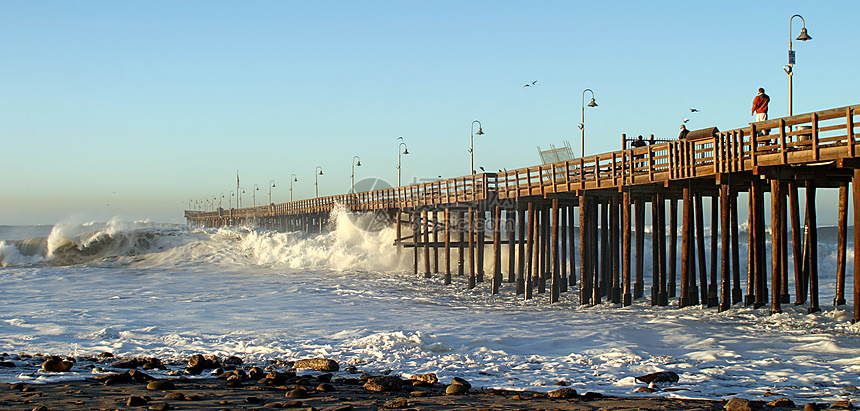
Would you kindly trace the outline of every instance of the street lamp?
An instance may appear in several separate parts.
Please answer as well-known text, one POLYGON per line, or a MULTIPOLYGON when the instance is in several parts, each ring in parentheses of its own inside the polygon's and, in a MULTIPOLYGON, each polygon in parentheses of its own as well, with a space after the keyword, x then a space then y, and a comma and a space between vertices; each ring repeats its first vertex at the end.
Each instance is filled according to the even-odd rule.
MULTIPOLYGON (((236 196, 235 195, 235 193, 231 192, 230 197, 228 200, 228 206, 231 210, 232 208, 232 197, 236 196)), ((238 201, 237 202, 238 204, 238 201)))
POLYGON ((297 182, 297 178, 296 174, 291 174, 290 185, 290 202, 293 202, 293 182, 297 182))
POLYGON ((351 185, 351 189, 353 194, 355 193, 354 180, 354 168, 357 166, 361 166, 361 164, 359 156, 354 156, 352 163, 351 185), (357 159, 357 164, 356 162, 357 159))
POLYGON ((475 175, 474 162, 474 155, 473 150, 474 146, 473 141, 475 134, 479 135, 483 135, 481 124, 479 120, 474 120, 471 125, 470 138, 470 147, 469 151, 470 155, 470 173, 475 175), (478 123, 479 129, 476 134, 473 129, 475 123, 478 123))
POLYGON ((317 166, 315 170, 315 193, 317 198, 319 197, 318 190, 318 177, 319 175, 323 175, 323 171, 321 167, 322 166, 317 166), (318 174, 316 173, 317 169, 319 171, 318 174))
POLYGON ((584 114, 585 110, 584 110, 586 106, 584 102, 586 92, 591 92, 591 99, 587 106, 590 107, 597 107, 598 105, 596 104, 593 91, 590 89, 585 89, 582 94, 582 111, 581 122, 578 126, 581 131, 581 153, 580 158, 584 157, 584 127, 585 129, 584 120, 584 114))
MULTIPOLYGON (((406 146, 405 142, 401 142, 398 147, 398 162, 397 166, 398 174, 398 187, 401 186, 401 154, 404 154, 402 155, 407 155, 409 154, 407 144, 406 146), (401 147, 405 148, 404 149, 401 153, 400 148, 401 147)), ((399 138, 402 139, 402 137, 399 138)))
POLYGON ((242 208, 242 194, 245 194, 246 192, 244 188, 241 188, 241 192, 238 199, 238 208, 242 208))
POLYGON ((223 201, 224 195, 222 192, 219 201, 219 209, 222 209, 223 207, 223 201))
POLYGON ((789 49, 788 54, 788 65, 784 66, 783 68, 789 78, 789 116, 793 116, 793 66, 795 63, 795 54, 792 48, 792 24, 793 18, 797 17, 801 18, 803 25, 800 34, 795 40, 805 41, 813 39, 808 34, 805 25, 805 21, 802 16, 795 14, 790 19, 789 49))
POLYGON ((275 182, 272 180, 270 180, 269 193, 269 205, 273 204, 272 201, 272 188, 275 187, 276 187, 275 182))
POLYGON ((259 186, 256 184, 254 184, 254 190, 252 190, 253 203, 253 207, 256 207, 256 191, 259 191, 259 186))

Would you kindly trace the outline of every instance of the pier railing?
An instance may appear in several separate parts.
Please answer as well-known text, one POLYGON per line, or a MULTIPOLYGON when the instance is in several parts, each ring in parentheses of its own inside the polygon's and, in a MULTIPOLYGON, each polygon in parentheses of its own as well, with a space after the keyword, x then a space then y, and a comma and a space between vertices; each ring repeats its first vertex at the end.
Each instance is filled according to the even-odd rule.
POLYGON ((855 118, 859 105, 752 123, 748 127, 715 133, 713 137, 673 141, 503 172, 498 174, 498 190, 500 198, 512 198, 591 189, 612 188, 627 185, 647 184, 685 179, 711 177, 717 174, 745 171, 757 173, 759 167, 794 164, 799 165, 857 157, 856 123, 855 118))
POLYGON ((747 171, 758 174, 758 167, 813 164, 858 156, 855 119, 860 104, 753 123, 746 127, 716 133, 709 137, 667 142, 497 173, 486 173, 397 187, 246 208, 210 211, 186 211, 185 216, 192 219, 265 217, 328 212, 339 204, 356 211, 370 211, 384 209, 404 209, 481 202, 497 194, 501 199, 596 189, 617 189, 622 186, 661 183, 668 181, 712 177, 718 174, 747 171))

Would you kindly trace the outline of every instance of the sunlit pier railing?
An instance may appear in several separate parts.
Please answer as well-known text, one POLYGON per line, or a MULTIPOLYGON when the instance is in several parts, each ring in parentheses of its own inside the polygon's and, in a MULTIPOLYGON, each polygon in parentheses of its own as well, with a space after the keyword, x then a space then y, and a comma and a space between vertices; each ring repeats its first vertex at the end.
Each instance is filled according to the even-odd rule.
POLYGON ((331 211, 337 204, 359 211, 369 211, 387 209, 403 209, 477 202, 488 199, 492 192, 502 199, 595 189, 616 189, 622 186, 661 183, 677 180, 712 177, 718 174, 746 171, 756 172, 758 167, 790 164, 799 165, 857 157, 857 150, 855 114, 860 106, 856 105, 759 122, 743 128, 717 132, 711 137, 666 142, 575 159, 494 173, 484 173, 405 186, 239 209, 208 211, 185 211, 187 218, 248 217, 263 217, 331 211))

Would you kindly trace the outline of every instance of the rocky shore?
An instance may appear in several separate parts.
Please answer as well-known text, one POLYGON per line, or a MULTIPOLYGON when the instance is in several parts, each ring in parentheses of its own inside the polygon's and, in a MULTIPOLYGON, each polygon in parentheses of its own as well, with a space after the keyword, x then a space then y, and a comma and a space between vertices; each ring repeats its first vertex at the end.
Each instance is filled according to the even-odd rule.
POLYGON ((410 410, 636 410, 814 410, 826 408, 851 408, 852 404, 795 404, 787 399, 775 399, 769 402, 735 398, 728 401, 712 401, 648 396, 659 389, 655 383, 677 381, 675 373, 658 373, 640 376, 640 381, 651 384, 641 391, 642 397, 607 397, 595 392, 580 393, 568 386, 546 393, 475 388, 466 380, 457 377, 441 382, 435 374, 405 375, 372 375, 326 358, 312 358, 293 361, 274 361, 265 366, 245 365, 241 358, 194 355, 184 361, 165 361, 154 358, 119 359, 107 352, 95 357, 67 358, 53 356, 3 355, 0 366, 12 368, 39 365, 42 373, 77 373, 82 379, 61 382, 0 384, 0 409, 33 411, 66 410, 251 410, 285 409, 333 411, 395 409, 410 410))

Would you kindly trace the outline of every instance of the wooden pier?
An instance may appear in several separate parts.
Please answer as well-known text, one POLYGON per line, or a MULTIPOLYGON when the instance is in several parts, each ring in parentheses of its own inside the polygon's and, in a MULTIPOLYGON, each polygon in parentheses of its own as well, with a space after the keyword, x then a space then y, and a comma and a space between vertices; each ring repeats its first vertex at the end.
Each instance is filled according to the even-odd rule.
MULTIPOLYGON (((748 127, 726 131, 691 132, 685 139, 498 173, 485 173, 420 184, 256 207, 205 212, 185 211, 187 222, 209 227, 251 225, 280 230, 322 232, 333 209, 341 206, 355 213, 373 213, 397 227, 396 252, 411 248, 415 274, 443 276, 446 285, 454 275, 467 276, 469 288, 490 280, 493 294, 499 292, 502 281, 515 284, 516 293, 530 299, 536 293, 549 293, 549 302, 557 302, 561 293, 578 290, 581 304, 600 304, 603 300, 626 306, 649 293, 651 305, 667 306, 675 298, 680 307, 699 305, 724 310, 737 303, 759 307, 770 305, 771 312, 779 313, 783 304, 807 305, 809 312, 820 311, 817 248, 816 189, 838 188, 838 248, 834 306, 845 305, 849 189, 856 210, 860 203, 860 141, 855 137, 858 105, 751 123, 748 127), (738 194, 747 193, 748 234, 741 236, 738 194), (746 241, 748 267, 741 267, 740 243, 746 241), (704 213, 710 211, 710 245, 707 241, 704 213), (645 256, 645 235, 652 239, 650 255, 645 256), (485 252, 492 252, 492 267, 484 267, 485 252), (645 273, 644 260, 651 258, 652 272, 645 273), (650 290, 645 290, 645 275, 650 275, 650 290), (452 249, 456 249, 457 263, 452 262, 452 249), (768 247, 767 226, 772 228, 768 247)), ((860 321, 860 258, 854 258, 854 322, 860 321)), ((860 230, 854 230, 854 255, 860 255, 860 230)), ((853 225, 860 228, 860 213, 854 213, 853 225)))

